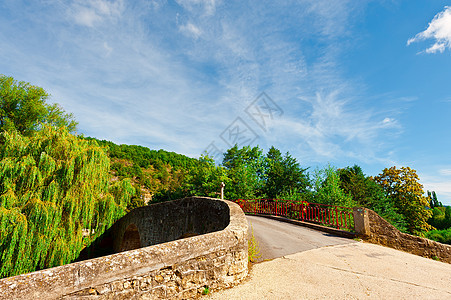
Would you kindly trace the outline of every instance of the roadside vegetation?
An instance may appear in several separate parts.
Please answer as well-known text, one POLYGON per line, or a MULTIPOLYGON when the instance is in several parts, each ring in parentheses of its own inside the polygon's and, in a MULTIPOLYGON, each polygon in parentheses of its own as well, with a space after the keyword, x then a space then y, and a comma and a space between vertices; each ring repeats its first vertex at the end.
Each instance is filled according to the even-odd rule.
POLYGON ((248 239, 248 262, 251 263, 256 263, 259 258, 261 258, 262 254, 260 252, 260 248, 259 243, 255 237, 254 234, 254 232, 252 224, 250 226, 251 231, 248 239))
MULTIPOLYGON (((361 206, 372 209, 402 231, 451 244, 451 208, 443 206, 437 199, 435 192, 425 193, 415 170, 408 167, 393 167, 385 169, 375 177, 367 176, 358 165, 338 169, 331 165, 313 170, 303 166, 289 152, 283 153, 274 146, 265 153, 259 146, 232 147, 225 152, 220 166, 207 156, 192 158, 172 152, 131 145, 118 145, 108 141, 75 135, 77 124, 72 115, 66 112, 57 104, 48 104, 49 95, 41 88, 0 75, 0 278, 64 264, 75 260, 80 252, 119 218, 134 208, 153 203, 190 196, 218 197, 221 182, 225 182, 225 197, 232 200, 237 199, 275 198, 294 202, 303 201, 352 207, 361 206)), ((252 257, 258 257, 258 244, 252 244, 252 257)))

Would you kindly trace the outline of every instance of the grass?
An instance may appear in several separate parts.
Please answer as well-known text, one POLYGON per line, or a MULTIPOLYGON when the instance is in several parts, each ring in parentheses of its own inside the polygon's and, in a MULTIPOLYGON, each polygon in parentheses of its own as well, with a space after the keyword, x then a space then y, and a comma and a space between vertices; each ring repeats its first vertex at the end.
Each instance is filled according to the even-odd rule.
POLYGON ((202 291, 202 295, 208 295, 210 291, 210 288, 208 286, 204 286, 204 289, 202 291))
POLYGON ((260 249, 259 244, 254 235, 254 233, 252 225, 250 225, 251 227, 251 232, 250 236, 248 240, 248 261, 252 263, 256 262, 262 255, 260 253, 260 249))

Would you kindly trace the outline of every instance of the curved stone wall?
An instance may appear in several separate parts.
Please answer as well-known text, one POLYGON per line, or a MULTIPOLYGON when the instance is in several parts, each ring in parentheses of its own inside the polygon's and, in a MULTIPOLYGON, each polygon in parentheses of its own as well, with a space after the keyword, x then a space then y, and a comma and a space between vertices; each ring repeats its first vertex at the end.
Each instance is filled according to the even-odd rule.
POLYGON ((119 252, 139 248, 139 244, 144 247, 176 240, 185 237, 200 235, 216 231, 223 230, 230 222, 229 207, 225 202, 206 198, 186 198, 173 201, 160 203, 142 207, 135 209, 116 222, 111 231, 114 243, 114 251, 119 252), (134 235, 136 238, 139 234, 139 243, 130 244, 131 240, 130 237, 134 235), (132 231, 137 229, 138 233, 132 231))
POLYGON ((371 209, 355 207, 354 210, 354 221, 356 233, 364 240, 368 242, 385 246, 400 250, 424 257, 438 259, 444 262, 451 263, 451 246, 424 238, 408 234, 401 232, 371 209))
POLYGON ((216 199, 192 197, 138 209, 118 221, 112 228, 113 241, 116 249, 131 248, 140 245, 144 247, 54 268, 7 278, 0 280, 0 299, 132 299, 187 299, 196 297, 206 286, 214 290, 234 285, 241 281, 248 273, 247 232, 247 223, 244 214, 236 203, 216 199), (160 214, 154 214, 152 218, 146 218, 152 214, 153 206, 160 214), (163 232, 168 232, 167 238, 163 232), (151 245, 162 241, 163 243, 151 245), (159 225, 159 229, 154 228, 159 225))

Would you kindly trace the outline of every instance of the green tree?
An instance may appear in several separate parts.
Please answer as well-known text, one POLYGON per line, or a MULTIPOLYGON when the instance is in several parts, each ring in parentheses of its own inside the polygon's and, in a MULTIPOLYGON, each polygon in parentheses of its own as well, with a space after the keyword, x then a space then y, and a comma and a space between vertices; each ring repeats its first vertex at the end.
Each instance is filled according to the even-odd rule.
POLYGON ((180 198, 185 196, 192 195, 194 191, 189 190, 190 186, 187 181, 191 180, 189 173, 193 173, 192 169, 197 168, 199 164, 204 164, 200 159, 192 158, 179 154, 162 150, 152 150, 142 146, 132 145, 118 145, 106 140, 99 140, 89 137, 85 140, 92 140, 105 147, 111 160, 111 173, 113 177, 121 179, 129 178, 137 191, 137 195, 133 199, 129 206, 129 210, 146 204, 142 198, 151 198, 151 202, 157 202, 180 198))
POLYGON ((222 165, 227 169, 227 177, 230 179, 229 184, 226 184, 225 191, 225 195, 227 199, 237 199, 241 198, 246 199, 252 199, 261 196, 261 191, 263 167, 263 156, 262 151, 258 146, 251 148, 250 146, 246 146, 240 149, 236 144, 235 146, 229 149, 224 153, 224 157, 222 165))
POLYGON ((306 169, 301 169, 299 163, 287 152, 284 157, 279 150, 274 147, 271 147, 266 156, 264 174, 265 182, 263 186, 263 193, 270 198, 276 198, 286 196, 292 197, 295 192, 300 195, 306 192, 309 182, 308 176, 305 173, 306 169))
POLYGON ((448 228, 450 228, 451 226, 451 206, 446 206, 445 213, 445 219, 446 225, 444 225, 448 228))
POLYGON ((375 177, 374 179, 384 190, 386 196, 390 198, 399 213, 400 213, 405 217, 409 232, 413 234, 420 235, 432 227, 426 222, 432 214, 428 209, 429 207, 429 203, 428 198, 424 196, 423 186, 419 182, 419 178, 415 170, 408 167, 402 167, 400 168, 392 167, 390 168, 385 168, 382 173, 375 177))
POLYGON ((427 194, 429 196, 427 196, 429 200, 429 204, 430 208, 439 207, 443 207, 442 203, 437 200, 437 197, 435 191, 430 192, 428 189, 427 194))
POLYGON ((451 244, 451 228, 446 228, 448 229, 438 230, 431 230, 425 233, 425 237, 429 239, 437 241, 441 243, 451 244))
POLYGON ((28 136, 38 129, 42 128, 43 124, 46 124, 57 127, 66 126, 70 132, 75 132, 77 124, 74 120, 73 115, 67 113, 57 104, 49 104, 46 102, 49 97, 45 90, 40 87, 34 86, 25 82, 18 82, 11 77, 0 75, 0 131, 9 131, 16 130, 22 134, 28 136))
POLYGON ((0 145, 0 277, 10 276, 72 262, 84 247, 88 245, 124 214, 134 190, 128 179, 110 183, 109 166, 109 159, 105 151, 94 142, 90 142, 69 134, 66 128, 59 129, 49 126, 45 126, 30 137, 23 136, 16 131, 1 133, 5 142, 0 145))
POLYGON ((324 169, 319 169, 315 170, 314 175, 314 202, 331 205, 335 205, 349 207, 354 207, 356 203, 353 199, 351 195, 347 194, 341 187, 340 177, 336 168, 328 164, 324 169))
POLYGON ((186 177, 186 181, 182 188, 187 191, 186 196, 204 196, 213 197, 217 198, 219 195, 221 184, 223 181, 227 186, 229 182, 226 171, 223 167, 215 165, 214 159, 207 156, 202 155, 199 159, 199 163, 195 166, 190 169, 186 177))
POLYGON ((439 230, 442 230, 447 228, 448 223, 445 217, 445 207, 435 207, 433 208, 432 209, 432 215, 428 220, 428 224, 429 224, 433 227, 439 230))
POLYGON ((340 186, 343 190, 347 194, 351 195, 355 202, 359 205, 370 208, 372 201, 373 194, 368 190, 369 186, 369 182, 365 176, 362 170, 359 166, 355 165, 354 166, 341 169, 337 170, 340 180, 340 186))
POLYGON ((371 178, 365 175, 360 167, 356 165, 337 170, 340 178, 340 186, 346 194, 351 195, 356 204, 357 205, 369 208, 373 210, 401 231, 406 231, 406 222, 404 216, 398 213, 394 205, 389 198, 385 196, 383 189, 371 178))

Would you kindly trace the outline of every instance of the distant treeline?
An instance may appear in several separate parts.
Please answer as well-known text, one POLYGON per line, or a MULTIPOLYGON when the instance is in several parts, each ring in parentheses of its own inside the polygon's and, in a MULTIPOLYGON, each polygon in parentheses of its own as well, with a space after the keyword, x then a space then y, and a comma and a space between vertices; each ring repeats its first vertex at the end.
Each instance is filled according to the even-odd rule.
POLYGON ((221 181, 225 183, 225 198, 231 199, 274 198, 284 199, 288 201, 305 201, 346 206, 364 206, 374 210, 402 231, 422 235, 435 228, 442 229, 449 227, 445 221, 438 221, 445 219, 445 210, 436 206, 441 205, 434 192, 425 195, 415 170, 408 167, 393 167, 384 169, 382 173, 374 177, 365 175, 358 165, 338 169, 330 165, 322 169, 311 170, 301 167, 300 163, 288 152, 284 154, 273 146, 266 154, 258 147, 232 147, 225 152, 221 164, 217 165, 206 155, 197 159, 162 150, 151 150, 141 146, 117 145, 111 142, 89 138, 105 148, 111 160, 111 174, 121 180, 129 178, 137 191, 128 208, 144 205, 143 194, 150 196, 151 202, 162 201, 194 195, 215 197, 219 195, 221 181))

